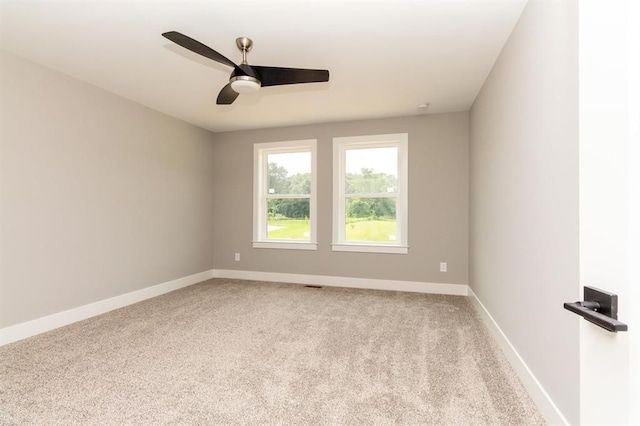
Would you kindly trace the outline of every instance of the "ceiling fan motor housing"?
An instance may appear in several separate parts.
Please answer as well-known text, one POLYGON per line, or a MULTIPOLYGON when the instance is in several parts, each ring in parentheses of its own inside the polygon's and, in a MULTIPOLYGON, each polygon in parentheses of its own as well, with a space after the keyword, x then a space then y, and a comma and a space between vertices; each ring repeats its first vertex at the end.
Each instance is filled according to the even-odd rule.
POLYGON ((233 90, 242 94, 255 92, 261 87, 261 83, 255 74, 257 74, 245 63, 238 65, 238 67, 231 72, 230 83, 233 90))

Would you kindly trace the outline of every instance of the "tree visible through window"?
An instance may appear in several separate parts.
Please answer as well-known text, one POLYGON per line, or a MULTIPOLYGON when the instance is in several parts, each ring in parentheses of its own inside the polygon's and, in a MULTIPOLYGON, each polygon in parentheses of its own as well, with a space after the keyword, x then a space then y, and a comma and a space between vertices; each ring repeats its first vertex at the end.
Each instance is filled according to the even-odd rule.
POLYGON ((267 197, 267 210, 268 214, 267 229, 267 239, 310 240, 310 205, 311 183, 311 152, 297 152, 296 153, 268 154, 267 197))
POLYGON ((315 249, 315 160, 316 140, 256 144, 254 148, 254 247, 263 248, 292 248, 315 249))
POLYGON ((334 139, 334 250, 391 252, 398 253, 406 252, 406 163, 407 139, 406 135, 381 135, 379 136, 334 139), (392 247, 387 250, 384 246, 392 247))
POLYGON ((397 148, 370 148, 368 149, 350 149, 346 151, 346 162, 345 219, 345 241, 359 241, 382 242, 395 241, 397 232, 396 227, 397 166, 397 148), (363 158, 371 150, 377 150, 377 157, 381 160, 386 160, 394 169, 390 174, 375 170, 376 164, 372 163, 370 168, 364 166, 357 172, 349 172, 351 164, 357 165, 363 162, 363 158))

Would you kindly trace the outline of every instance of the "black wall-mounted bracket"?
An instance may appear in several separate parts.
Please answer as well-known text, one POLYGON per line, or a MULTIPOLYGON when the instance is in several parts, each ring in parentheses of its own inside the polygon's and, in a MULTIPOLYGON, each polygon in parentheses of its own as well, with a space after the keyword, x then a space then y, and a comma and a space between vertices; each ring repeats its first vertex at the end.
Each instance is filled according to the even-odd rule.
POLYGON ((594 287, 584 286, 584 301, 580 301, 572 303, 564 303, 564 308, 581 316, 585 319, 611 332, 626 331, 628 330, 627 324, 621 322, 617 320, 618 306, 618 296, 616 295, 594 287))

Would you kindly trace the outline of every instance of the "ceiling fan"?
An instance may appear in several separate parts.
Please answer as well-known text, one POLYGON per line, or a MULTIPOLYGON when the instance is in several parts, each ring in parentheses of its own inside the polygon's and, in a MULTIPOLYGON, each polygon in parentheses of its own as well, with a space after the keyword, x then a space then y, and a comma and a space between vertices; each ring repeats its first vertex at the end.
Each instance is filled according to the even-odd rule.
POLYGON ((329 81, 329 70, 288 68, 248 65, 246 56, 253 46, 252 40, 246 37, 236 38, 236 45, 242 52, 243 59, 241 64, 237 65, 226 57, 205 45, 185 35, 175 31, 171 31, 161 34, 166 38, 184 48, 220 63, 234 68, 230 76, 230 82, 222 89, 218 95, 216 103, 220 105, 228 105, 233 103, 240 93, 249 93, 257 91, 261 87, 304 83, 325 82, 329 81))

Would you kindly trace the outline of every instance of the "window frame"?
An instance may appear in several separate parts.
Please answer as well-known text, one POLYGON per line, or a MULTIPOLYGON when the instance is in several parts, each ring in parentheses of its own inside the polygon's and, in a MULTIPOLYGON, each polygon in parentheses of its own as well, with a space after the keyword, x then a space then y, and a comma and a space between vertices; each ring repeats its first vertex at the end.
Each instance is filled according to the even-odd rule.
MULTIPOLYGON (((317 183, 317 139, 306 139, 302 140, 261 143, 254 144, 253 183, 253 233, 252 248, 317 250, 317 217, 316 213, 317 183), (277 239, 268 239, 267 234, 268 210, 267 204, 268 194, 268 154, 293 153, 298 152, 311 152, 311 185, 309 197, 309 217, 310 233, 309 240, 277 239)), ((299 198, 294 196, 303 194, 281 194, 288 198, 299 198)))
POLYGON ((333 137, 333 230, 332 251, 401 254, 408 254, 408 133, 399 133, 397 134, 388 134, 346 137, 333 137), (396 221, 397 233, 395 242, 384 243, 347 241, 345 233, 346 201, 346 154, 347 149, 385 148, 386 147, 396 147, 398 151, 396 205, 396 221))

